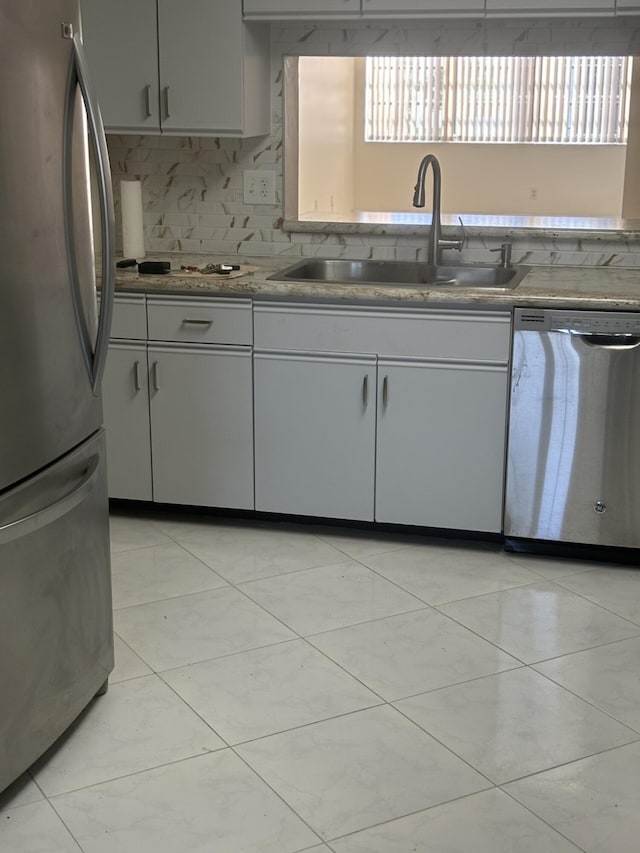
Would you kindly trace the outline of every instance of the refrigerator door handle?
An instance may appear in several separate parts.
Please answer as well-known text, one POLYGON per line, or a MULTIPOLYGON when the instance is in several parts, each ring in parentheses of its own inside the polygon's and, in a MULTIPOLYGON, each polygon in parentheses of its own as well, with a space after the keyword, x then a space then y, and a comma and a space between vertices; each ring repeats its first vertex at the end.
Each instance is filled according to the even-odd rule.
POLYGON ((71 278, 76 319, 94 395, 98 395, 107 355, 112 316, 115 285, 114 249, 115 221, 109 160, 104 129, 100 112, 92 92, 84 51, 78 33, 72 36, 72 58, 69 70, 65 103, 65 132, 63 172, 64 176, 65 211, 67 253, 71 278), (100 310, 95 347, 92 355, 82 308, 73 231, 72 188, 72 143, 75 97, 78 86, 84 102, 91 144, 95 159, 101 215, 101 235, 102 269, 100 310))
POLYGON ((0 545, 26 535, 51 523, 69 512, 83 501, 94 486, 99 465, 100 458, 97 454, 91 460, 81 480, 73 489, 51 504, 35 512, 0 527, 0 545))

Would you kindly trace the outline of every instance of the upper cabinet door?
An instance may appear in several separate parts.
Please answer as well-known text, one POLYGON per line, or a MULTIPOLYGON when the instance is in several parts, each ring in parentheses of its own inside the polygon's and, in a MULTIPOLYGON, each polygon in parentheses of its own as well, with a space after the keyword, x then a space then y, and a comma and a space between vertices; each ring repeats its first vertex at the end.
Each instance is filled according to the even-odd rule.
POLYGON ((613 13, 615 6, 615 0, 486 0, 486 7, 487 13, 541 15, 547 16, 551 14, 562 15, 582 14, 613 13))
POLYGON ((160 125, 158 94, 158 62, 156 28, 156 0, 81 0, 84 44, 104 123, 110 132, 158 132, 160 125))
POLYGON ((395 2, 391 0, 363 0, 362 5, 364 17, 392 17, 409 16, 417 18, 424 15, 441 17, 469 13, 483 16, 485 9, 485 0, 399 0, 395 2))
POLYGON ((160 105, 162 130, 173 133, 207 133, 236 136, 265 134, 270 131, 269 64, 268 28, 249 29, 243 22, 238 0, 182 0, 181 4, 172 0, 158 0, 158 27, 160 70, 160 105))
POLYGON ((243 9, 245 18, 258 19, 293 19, 303 17, 321 18, 326 17, 359 17, 361 9, 361 0, 244 0, 243 9))

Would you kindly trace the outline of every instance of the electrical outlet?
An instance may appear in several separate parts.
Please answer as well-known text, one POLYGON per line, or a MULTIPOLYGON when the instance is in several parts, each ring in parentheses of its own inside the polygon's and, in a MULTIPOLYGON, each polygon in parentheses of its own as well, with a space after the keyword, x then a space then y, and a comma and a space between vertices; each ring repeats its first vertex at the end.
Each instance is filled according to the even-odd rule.
POLYGON ((243 176, 243 190, 244 202, 247 204, 269 204, 273 205, 276 203, 275 184, 275 172, 271 170, 245 170, 243 176))

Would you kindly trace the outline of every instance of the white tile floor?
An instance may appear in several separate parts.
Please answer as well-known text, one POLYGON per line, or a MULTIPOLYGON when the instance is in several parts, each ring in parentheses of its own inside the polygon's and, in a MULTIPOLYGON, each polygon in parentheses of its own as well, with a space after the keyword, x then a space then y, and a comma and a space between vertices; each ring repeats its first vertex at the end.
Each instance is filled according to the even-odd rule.
POLYGON ((111 518, 117 663, 107 695, 95 701, 54 748, 0 798, 0 853, 329 853, 637 853, 640 848, 640 569, 505 554, 498 546, 293 526, 159 515, 119 516, 111 518))

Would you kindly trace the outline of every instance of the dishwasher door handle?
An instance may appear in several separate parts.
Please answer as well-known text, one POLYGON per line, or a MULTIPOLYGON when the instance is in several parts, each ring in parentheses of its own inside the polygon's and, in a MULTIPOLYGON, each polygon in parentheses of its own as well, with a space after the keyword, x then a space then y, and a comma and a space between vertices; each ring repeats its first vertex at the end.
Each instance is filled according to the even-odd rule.
POLYGON ((608 334, 592 333, 586 334, 573 331, 569 332, 578 336, 583 343, 590 347, 619 350, 628 350, 636 348, 640 345, 640 337, 636 335, 620 333, 621 334, 608 334))

